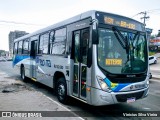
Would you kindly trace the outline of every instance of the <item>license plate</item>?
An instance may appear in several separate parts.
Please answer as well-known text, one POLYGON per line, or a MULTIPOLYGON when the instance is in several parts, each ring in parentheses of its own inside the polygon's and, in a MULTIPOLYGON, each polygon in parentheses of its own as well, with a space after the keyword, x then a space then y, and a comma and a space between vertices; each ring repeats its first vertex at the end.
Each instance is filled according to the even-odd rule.
POLYGON ((135 102, 136 98, 135 100, 135 97, 131 97, 133 98, 127 98, 127 103, 130 103, 135 102))

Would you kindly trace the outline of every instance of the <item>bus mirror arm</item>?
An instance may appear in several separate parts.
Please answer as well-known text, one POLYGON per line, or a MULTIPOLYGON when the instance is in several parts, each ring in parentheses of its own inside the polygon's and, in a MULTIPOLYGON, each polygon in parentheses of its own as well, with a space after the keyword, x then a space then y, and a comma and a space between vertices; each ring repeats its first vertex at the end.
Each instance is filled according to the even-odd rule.
POLYGON ((52 36, 52 44, 54 42, 55 38, 55 36, 52 36))
POLYGON ((94 44, 98 44, 99 42, 98 37, 99 39, 98 32, 98 20, 94 19, 93 19, 90 24, 90 25, 92 29, 92 43, 94 44))
POLYGON ((98 30, 96 29, 97 30, 92 30, 92 43, 95 44, 99 44, 98 35, 98 30))

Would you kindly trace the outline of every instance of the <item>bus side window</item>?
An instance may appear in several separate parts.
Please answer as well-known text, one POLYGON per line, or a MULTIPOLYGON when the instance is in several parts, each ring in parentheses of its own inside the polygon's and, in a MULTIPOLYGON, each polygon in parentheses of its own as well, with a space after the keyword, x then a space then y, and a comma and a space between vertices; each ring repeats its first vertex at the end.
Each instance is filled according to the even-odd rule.
POLYGON ((52 54, 53 45, 55 38, 54 36, 55 32, 56 31, 51 31, 49 37, 50 35, 49 40, 50 38, 49 43, 49 47, 50 45, 49 50, 50 48, 49 53, 52 54))
POLYGON ((48 54, 48 50, 49 40, 49 32, 46 33, 40 36, 39 46, 38 53, 41 54, 48 54))
POLYGON ((22 47, 23 41, 19 41, 18 44, 18 54, 22 54, 22 47))
POLYGON ((14 46, 13 54, 17 54, 17 49, 18 45, 17 47, 18 43, 17 41, 16 43, 15 41, 14 46))
POLYGON ((55 31, 55 34, 53 38, 54 38, 54 43, 52 40, 52 44, 50 52, 52 54, 58 55, 62 55, 65 54, 66 40, 66 28, 61 28, 63 29, 59 29, 55 31))
POLYGON ((28 54, 29 52, 29 40, 27 38, 25 41, 24 39, 23 46, 23 54, 28 54))

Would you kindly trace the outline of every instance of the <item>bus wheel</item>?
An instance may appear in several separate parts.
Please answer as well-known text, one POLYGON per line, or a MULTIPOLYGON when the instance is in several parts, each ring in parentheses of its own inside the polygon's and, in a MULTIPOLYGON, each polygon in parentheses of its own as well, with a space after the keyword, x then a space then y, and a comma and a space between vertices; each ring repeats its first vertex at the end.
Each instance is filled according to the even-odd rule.
POLYGON ((67 94, 67 86, 64 78, 59 78, 58 82, 57 83, 57 90, 56 88, 57 93, 57 97, 60 102, 66 104, 67 102, 68 97, 67 94))
POLYGON ((26 78, 25 73, 25 69, 22 65, 21 70, 21 77, 24 82, 26 78))

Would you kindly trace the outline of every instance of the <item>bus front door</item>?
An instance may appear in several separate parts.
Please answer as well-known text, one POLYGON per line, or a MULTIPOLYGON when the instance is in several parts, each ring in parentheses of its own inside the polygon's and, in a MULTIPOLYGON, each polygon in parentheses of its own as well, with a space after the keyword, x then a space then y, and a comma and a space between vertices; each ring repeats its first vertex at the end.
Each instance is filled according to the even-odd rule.
POLYGON ((73 38, 73 45, 72 43, 73 51, 74 65, 73 82, 73 95, 84 100, 86 100, 86 89, 87 83, 86 85, 87 81, 87 54, 88 50, 89 34, 89 28, 85 29, 84 29, 76 31, 73 32, 74 37, 73 38))

